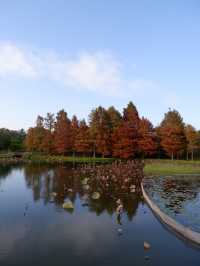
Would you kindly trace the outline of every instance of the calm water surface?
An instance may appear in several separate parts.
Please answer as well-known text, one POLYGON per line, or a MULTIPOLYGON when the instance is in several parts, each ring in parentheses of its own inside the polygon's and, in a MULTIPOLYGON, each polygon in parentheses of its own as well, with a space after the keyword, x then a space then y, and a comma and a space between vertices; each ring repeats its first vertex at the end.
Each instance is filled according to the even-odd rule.
POLYGON ((189 243, 184 242, 171 233, 158 221, 138 194, 123 196, 125 208, 121 220, 115 216, 116 200, 113 194, 113 199, 101 198, 95 201, 88 194, 81 185, 80 180, 72 174, 74 170, 62 167, 33 166, 29 165, 24 167, 0 167, 0 265, 4 266, 11 265, 29 266, 74 265, 94 266, 129 265, 155 265, 162 266, 169 265, 196 266, 200 265, 200 250, 191 247, 189 243), (62 208, 62 203, 70 198, 74 205, 74 211, 67 211, 62 208), (144 240, 151 244, 151 250, 144 251, 143 244, 144 240), (122 233, 119 234, 118 229, 122 229, 122 233), (51 194, 56 191, 56 196, 51 194))
POLYGON ((200 175, 176 175, 174 176, 164 176, 156 177, 145 179, 144 183, 146 187, 145 190, 162 211, 180 223, 189 228, 195 231, 200 233, 200 175))

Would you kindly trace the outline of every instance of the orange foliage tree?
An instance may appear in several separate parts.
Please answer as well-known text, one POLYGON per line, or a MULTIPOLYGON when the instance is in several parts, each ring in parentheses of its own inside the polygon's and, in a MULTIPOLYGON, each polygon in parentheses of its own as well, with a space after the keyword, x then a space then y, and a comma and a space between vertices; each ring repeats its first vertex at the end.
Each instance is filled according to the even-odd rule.
POLYGON ((72 148, 73 156, 75 156, 76 149, 75 144, 77 135, 79 131, 79 122, 76 116, 75 115, 72 117, 71 124, 71 146, 72 148))
POLYGON ((79 124, 79 128, 78 132, 76 136, 75 143, 75 148, 76 152, 84 154, 87 154, 91 152, 91 144, 89 128, 86 123, 85 120, 81 120, 79 124))
POLYGON ((179 158, 187 153, 187 158, 194 159, 194 153, 200 146, 200 133, 190 125, 185 126, 182 118, 176 110, 170 110, 166 113, 162 122, 157 128, 154 128, 151 122, 145 118, 140 119, 138 112, 134 104, 131 101, 123 111, 123 115, 112 106, 107 109, 100 106, 92 111, 89 116, 89 126, 84 120, 80 121, 74 115, 71 120, 67 117, 67 113, 63 110, 59 111, 55 120, 54 114, 48 113, 45 118, 38 116, 35 127, 30 128, 27 132, 25 140, 25 144, 28 151, 35 151, 44 152, 48 154, 67 154, 76 153, 86 155, 111 156, 124 159, 132 158, 143 155, 143 157, 154 156, 158 154, 161 156, 171 156, 171 158, 179 158))
POLYGON ((67 116, 67 113, 63 110, 62 110, 58 112, 56 119, 55 127, 54 140, 55 149, 56 153, 60 154, 64 154, 63 155, 70 152, 72 148, 71 137, 71 125, 70 121, 67 116))
POLYGON ((140 121, 139 126, 139 139, 138 143, 139 147, 139 151, 144 155, 142 156, 149 156, 154 155, 157 151, 157 146, 158 148, 157 142, 157 138, 156 133, 152 124, 148 119, 144 118, 143 117, 140 121))
POLYGON ((110 124, 110 120, 109 116, 107 112, 103 107, 99 106, 99 107, 92 111, 89 116, 90 124, 90 133, 92 138, 93 146, 93 151, 94 157, 96 152, 104 157, 111 154, 111 135, 110 124))
POLYGON ((139 123, 140 121, 137 109, 136 108, 132 102, 130 102, 123 112, 123 116, 122 121, 118 128, 114 131, 112 136, 113 148, 113 154, 114 156, 126 159, 135 157, 138 154, 139 150, 138 146, 139 136, 139 123))
POLYGON ((177 158, 185 151, 186 145, 186 140, 183 120, 179 113, 175 110, 169 110, 169 112, 165 114, 165 116, 160 126, 161 142, 161 144, 164 150, 171 157, 172 161, 176 155, 176 159, 177 158))

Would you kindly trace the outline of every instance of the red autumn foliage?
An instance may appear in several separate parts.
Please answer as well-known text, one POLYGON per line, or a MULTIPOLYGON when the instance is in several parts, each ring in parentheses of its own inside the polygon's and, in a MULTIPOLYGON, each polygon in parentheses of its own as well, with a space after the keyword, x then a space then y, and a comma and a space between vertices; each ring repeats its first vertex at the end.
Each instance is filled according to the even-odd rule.
POLYGON ((71 120, 67 117, 67 113, 63 110, 59 111, 55 120, 53 114, 49 113, 45 118, 38 116, 35 127, 29 129, 26 136, 25 143, 28 151, 37 151, 44 152, 48 154, 73 154, 77 153, 80 155, 107 156, 125 159, 139 157, 160 156, 169 156, 178 158, 185 153, 193 159, 194 157, 194 151, 200 147, 200 133, 190 126, 185 126, 182 118, 176 110, 170 110, 166 113, 162 122, 156 129, 148 119, 140 118, 137 109, 131 101, 124 110, 122 116, 113 106, 107 109, 100 106, 92 110, 89 116, 89 125, 84 120, 80 121, 74 115, 71 120))
POLYGON ((72 148, 71 137, 71 128, 70 121, 67 117, 67 113, 63 110, 61 110, 57 115, 57 120, 55 126, 55 134, 54 132, 55 137, 54 139, 55 149, 58 154, 63 154, 68 153, 70 152, 72 148))
POLYGON ((91 142, 90 137, 89 128, 86 123, 85 120, 81 120, 79 125, 79 129, 75 139, 75 151, 79 152, 77 153, 87 154, 91 152, 91 142))
POLYGON ((162 138, 161 143, 164 149, 167 153, 173 160, 174 156, 176 156, 178 157, 181 153, 182 152, 184 151, 186 143, 185 136, 184 136, 181 128, 177 127, 166 127, 162 129, 162 138))
POLYGON ((156 133, 151 122, 147 119, 146 118, 142 118, 140 121, 139 128, 139 141, 138 143, 140 152, 145 156, 150 156, 156 153, 157 147, 157 140, 156 133))
POLYGON ((112 137, 113 147, 113 154, 114 156, 126 159, 135 157, 139 151, 138 147, 139 133, 139 116, 136 108, 131 101, 128 106, 124 110, 122 121, 120 125, 114 132, 112 137))

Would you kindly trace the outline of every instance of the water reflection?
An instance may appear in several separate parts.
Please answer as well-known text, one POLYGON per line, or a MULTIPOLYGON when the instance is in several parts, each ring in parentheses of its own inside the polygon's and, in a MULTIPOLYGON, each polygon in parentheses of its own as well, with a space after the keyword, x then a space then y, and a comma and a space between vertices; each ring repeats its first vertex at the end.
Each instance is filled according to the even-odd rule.
MULTIPOLYGON (((133 218, 137 209, 140 199, 140 191, 135 191, 134 193, 130 193, 128 185, 127 187, 127 191, 123 185, 120 191, 120 185, 116 191, 115 187, 117 186, 109 187, 109 193, 106 185, 105 190, 101 185, 100 193, 102 194, 98 200, 92 200, 92 193, 99 190, 98 184, 95 183, 91 176, 91 181, 88 186, 90 188, 85 188, 81 174, 80 169, 74 169, 70 167, 64 166, 52 167, 50 168, 44 165, 42 166, 26 165, 24 168, 24 175, 26 182, 27 187, 32 189, 34 201, 43 200, 44 204, 53 203, 61 208, 64 202, 68 199, 74 203, 78 197, 81 202, 82 207, 88 208, 90 212, 94 212, 98 215, 101 215, 105 210, 108 214, 113 215, 116 211, 116 202, 119 196, 123 203, 124 211, 130 220, 133 218)), ((84 178, 89 176, 89 172, 88 175, 84 170, 84 178)), ((120 218, 118 215, 118 221, 120 224, 120 218)))
POLYGON ((200 232, 200 214, 199 210, 200 210, 199 206, 200 202, 200 176, 195 175, 191 176, 187 175, 185 176, 170 176, 164 177, 150 178, 145 180, 145 184, 146 190, 151 198, 156 202, 163 211, 180 222, 184 225, 189 227, 194 230, 200 232))
POLYGON ((102 173, 100 168, 89 171, 60 166, 56 167, 40 165, 27 165, 19 167, 12 167, 1 170, 0 179, 0 199, 0 265, 7 266, 30 266, 57 265, 62 266, 66 265, 75 266, 109 265, 113 266, 136 265, 141 266, 146 264, 167 266, 172 265, 199 265, 200 261, 199 252, 190 248, 163 229, 163 228, 142 200, 138 188, 133 189, 133 180, 127 178, 127 171, 118 173, 121 187, 116 181, 116 185, 104 187, 104 182, 99 191, 101 197, 97 200, 93 200, 92 195, 103 178, 91 179, 91 177, 102 175, 107 176, 107 168, 102 173), (69 212, 63 209, 62 203, 70 199, 74 205, 73 211, 69 212), (124 206, 122 216, 116 215, 117 200, 120 198, 124 206), (143 243, 146 239, 153 247, 148 251, 144 251, 143 243), (86 177, 90 177, 86 187, 85 182, 86 177), (145 261, 145 256, 149 256, 149 262, 145 261), (120 228, 123 232, 118 234, 120 228))

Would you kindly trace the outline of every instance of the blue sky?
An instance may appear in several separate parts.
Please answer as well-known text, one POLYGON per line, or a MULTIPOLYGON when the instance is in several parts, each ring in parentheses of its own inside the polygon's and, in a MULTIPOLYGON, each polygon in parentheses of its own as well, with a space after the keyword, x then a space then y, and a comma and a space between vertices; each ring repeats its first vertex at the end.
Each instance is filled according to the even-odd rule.
POLYGON ((156 126, 170 107, 178 109, 186 122, 192 124, 200 130, 200 114, 199 110, 200 88, 200 4, 199 0, 183 1, 160 1, 140 0, 136 1, 94 0, 80 0, 72 1, 60 0, 54 1, 40 0, 8 0, 0 3, 0 91, 1 95, 0 112, 0 127, 6 127, 15 129, 32 127, 38 113, 44 115, 48 112, 56 112, 63 107, 71 118, 74 113, 80 118, 87 118, 91 109, 99 105, 107 106, 114 105, 121 111, 131 99, 134 102, 142 116, 148 117, 156 126))

